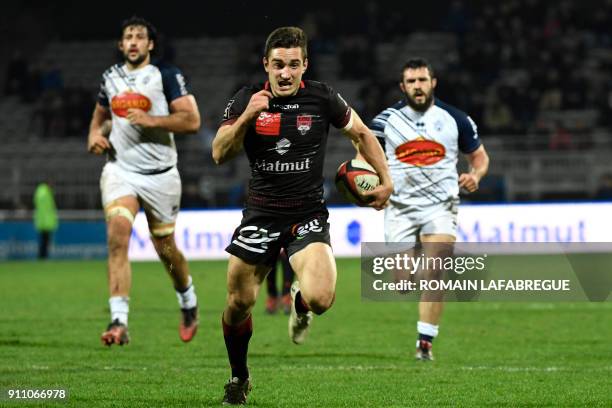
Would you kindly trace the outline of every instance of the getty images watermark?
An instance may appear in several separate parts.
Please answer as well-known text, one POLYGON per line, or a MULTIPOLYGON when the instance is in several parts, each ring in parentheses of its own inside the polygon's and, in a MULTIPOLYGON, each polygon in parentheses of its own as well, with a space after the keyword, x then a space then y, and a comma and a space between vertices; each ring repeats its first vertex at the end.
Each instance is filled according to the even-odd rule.
POLYGON ((522 243, 470 244, 461 243, 453 244, 431 243, 407 244, 401 243, 362 243, 361 270, 362 297, 369 300, 388 301, 540 301, 601 301, 612 300, 612 243, 584 244, 526 244, 522 243))

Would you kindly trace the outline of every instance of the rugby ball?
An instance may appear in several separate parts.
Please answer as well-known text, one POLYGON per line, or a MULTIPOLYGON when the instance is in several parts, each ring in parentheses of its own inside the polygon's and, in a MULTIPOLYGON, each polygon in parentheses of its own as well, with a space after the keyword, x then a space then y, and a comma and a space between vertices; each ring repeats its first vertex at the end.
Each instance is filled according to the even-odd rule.
POLYGON ((362 194, 372 190, 378 186, 380 182, 378 175, 375 170, 371 165, 364 161, 354 159, 343 162, 338 168, 335 179, 335 184, 338 191, 350 202, 359 206, 366 206, 374 199, 371 197, 367 197, 362 194))

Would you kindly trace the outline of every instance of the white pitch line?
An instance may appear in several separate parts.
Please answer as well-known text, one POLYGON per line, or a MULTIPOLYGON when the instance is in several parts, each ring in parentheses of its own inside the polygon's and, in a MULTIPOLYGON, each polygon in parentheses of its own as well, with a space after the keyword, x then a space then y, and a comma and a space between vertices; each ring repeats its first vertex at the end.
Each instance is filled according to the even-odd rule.
MULTIPOLYGON (((270 367, 258 367, 256 371, 351 371, 368 372, 366 371, 403 370, 411 370, 419 365, 411 361, 406 361, 406 364, 398 365, 291 365, 286 365, 270 367)), ((574 371, 580 367, 572 367, 556 366, 542 367, 528 366, 524 367, 516 366, 462 366, 458 367, 454 366, 444 366, 440 362, 439 366, 449 370, 480 371, 526 372, 559 372, 563 371, 567 372, 574 371)), ((106 371, 116 370, 121 371, 148 371, 148 367, 104 366, 100 368, 106 371)), ((188 367, 184 368, 170 368, 169 371, 191 371, 210 370, 212 367, 188 367)), ((612 366, 604 366, 602 367, 588 367, 588 371, 612 371, 612 366)), ((37 370, 49 370, 50 366, 44 366, 32 365, 30 369, 37 370)), ((100 369, 95 367, 89 367, 93 370, 100 369)), ((220 368, 212 370, 223 370, 220 368)))
POLYGON ((290 371, 297 370, 295 369, 310 371, 310 370, 327 371, 364 371, 395 370, 404 369, 408 368, 408 365, 377 365, 379 366, 371 365, 310 365, 302 365, 298 366, 290 366, 270 367, 270 369, 278 369, 290 371))
MULTIPOLYGON (((482 370, 489 370, 511 372, 545 372, 568 371, 575 371, 577 367, 560 367, 556 366, 544 367, 535 367, 531 366, 524 367, 502 366, 464 366, 460 369, 471 371, 482 370)), ((588 367, 588 371, 612 371, 612 366, 605 366, 603 367, 588 367)))

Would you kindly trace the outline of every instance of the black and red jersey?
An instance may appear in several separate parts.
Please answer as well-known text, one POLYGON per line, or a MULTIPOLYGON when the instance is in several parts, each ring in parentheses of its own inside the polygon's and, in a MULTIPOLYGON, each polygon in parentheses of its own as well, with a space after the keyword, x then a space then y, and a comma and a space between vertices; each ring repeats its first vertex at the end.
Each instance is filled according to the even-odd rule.
MULTIPOLYGON (((317 204, 323 205, 323 167, 327 138, 330 124, 337 128, 343 128, 349 123, 351 116, 351 109, 343 98, 328 85, 314 81, 302 81, 298 91, 294 96, 270 99, 268 110, 262 112, 246 132, 244 146, 251 168, 251 176, 247 206, 269 209, 280 208, 302 210, 317 204)), ((245 110, 252 95, 263 89, 270 89, 267 82, 258 86, 246 86, 239 90, 230 100, 225 110, 222 125, 233 123, 245 110)))

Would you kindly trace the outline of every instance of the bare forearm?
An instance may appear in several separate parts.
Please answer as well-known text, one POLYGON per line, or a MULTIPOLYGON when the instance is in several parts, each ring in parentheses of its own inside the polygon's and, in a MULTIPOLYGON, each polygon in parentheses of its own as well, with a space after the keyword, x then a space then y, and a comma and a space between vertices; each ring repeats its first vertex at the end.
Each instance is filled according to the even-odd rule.
POLYGON ((182 111, 180 112, 174 112, 167 116, 152 116, 153 125, 152 127, 160 128, 177 133, 194 133, 198 131, 200 127, 200 116, 193 112, 186 112, 182 111))
POLYGON ((489 159, 488 155, 484 149, 484 147, 482 147, 468 157, 468 159, 470 166, 470 173, 475 174, 479 180, 483 178, 487 173, 489 166, 489 159))
POLYGON ((234 157, 239 153, 242 148, 246 132, 249 124, 241 118, 237 118, 239 119, 231 125, 227 126, 222 126, 218 131, 213 141, 212 150, 213 159, 216 164, 221 164, 234 157))
POLYGON ((100 135, 105 136, 105 131, 107 131, 105 123, 110 118, 110 114, 107 110, 100 106, 96 105, 90 122, 89 129, 88 139, 90 139, 96 135, 100 135))
POLYGON ((344 132, 350 137, 353 144, 357 151, 358 157, 360 156, 373 166, 379 176, 381 184, 386 185, 393 185, 390 175, 384 152, 380 144, 377 139, 371 131, 363 122, 357 113, 353 109, 352 116, 353 124, 351 128, 344 132))
POLYGON ((366 161, 372 165, 378 174, 381 182, 381 184, 390 184, 391 180, 385 156, 380 144, 374 136, 365 132, 360 132, 358 140, 353 143, 358 148, 358 152, 366 161))
POLYGON ((105 108, 98 104, 96 104, 89 127, 89 131, 87 143, 87 148, 90 153, 101 154, 111 147, 110 143, 107 138, 107 137, 110 132, 110 126, 107 122, 111 122, 108 120, 110 117, 110 112, 105 108))
POLYGON ((103 110, 96 108, 93 113, 91 121, 90 122, 89 131, 90 135, 91 133, 100 132, 105 121, 108 119, 109 115, 105 114, 103 110))

